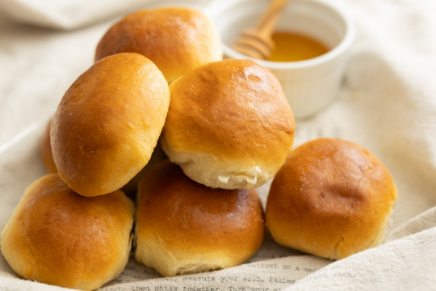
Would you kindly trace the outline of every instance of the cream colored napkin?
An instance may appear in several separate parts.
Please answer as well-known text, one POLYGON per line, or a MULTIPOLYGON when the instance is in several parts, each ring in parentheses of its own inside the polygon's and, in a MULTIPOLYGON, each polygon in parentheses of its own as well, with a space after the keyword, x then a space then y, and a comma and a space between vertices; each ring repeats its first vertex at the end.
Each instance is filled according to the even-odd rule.
MULTIPOLYGON (((343 87, 334 104, 313 119, 297 122, 296 145, 318 137, 338 137, 354 141, 366 147, 377 155, 392 173, 399 190, 399 199, 394 212, 386 244, 336 262, 307 255, 279 246, 267 235, 261 249, 247 264, 222 271, 163 279, 156 273, 131 259, 126 269, 120 277, 106 285, 102 290, 179 290, 188 291, 227 290, 338 290, 434 290, 436 285, 436 178, 436 16, 436 1, 367 0, 343 1, 355 18, 358 28, 358 36, 353 48, 343 87)), ((92 64, 95 46, 111 21, 80 30, 62 33, 32 27, 16 25, 4 21, 0 26, 0 227, 3 228, 27 185, 44 173, 38 150, 39 143, 45 123, 70 84, 92 64)), ((0 256, 0 290, 62 290, 60 288, 23 280, 17 277, 0 256)), ((269 184, 258 188, 259 195, 265 200, 269 184)))
POLYGON ((140 9, 163 5, 167 6, 188 5, 200 6, 203 1, 199 0, 182 1, 172 0, 158 1, 160 0, 59 0, 0 0, 0 10, 13 19, 23 23, 61 30, 69 30, 102 21, 111 17, 119 16, 140 9))

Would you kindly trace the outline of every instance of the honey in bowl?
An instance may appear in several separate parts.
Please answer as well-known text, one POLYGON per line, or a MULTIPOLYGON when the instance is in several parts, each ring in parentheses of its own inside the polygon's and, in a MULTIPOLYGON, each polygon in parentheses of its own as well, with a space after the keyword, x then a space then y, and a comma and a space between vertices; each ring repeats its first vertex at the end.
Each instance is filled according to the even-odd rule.
POLYGON ((272 36, 275 46, 271 53, 269 61, 278 62, 290 62, 301 61, 317 57, 322 55, 328 52, 329 50, 325 45, 314 39, 303 35, 291 32, 274 32, 272 36))

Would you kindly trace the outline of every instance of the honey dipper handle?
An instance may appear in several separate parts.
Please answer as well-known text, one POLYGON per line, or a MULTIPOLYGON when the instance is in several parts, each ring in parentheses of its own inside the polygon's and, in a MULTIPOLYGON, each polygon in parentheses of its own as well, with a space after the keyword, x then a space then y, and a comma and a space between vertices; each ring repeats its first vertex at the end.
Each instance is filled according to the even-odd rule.
POLYGON ((257 26, 256 30, 261 34, 268 37, 272 35, 273 31, 284 7, 285 7, 289 0, 272 0, 271 4, 270 5, 257 26))

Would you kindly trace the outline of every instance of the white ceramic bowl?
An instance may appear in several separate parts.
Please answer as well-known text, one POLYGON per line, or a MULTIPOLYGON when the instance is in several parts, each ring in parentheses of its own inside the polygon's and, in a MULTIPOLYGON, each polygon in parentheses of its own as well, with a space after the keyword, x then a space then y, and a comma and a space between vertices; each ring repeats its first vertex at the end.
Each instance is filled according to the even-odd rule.
MULTIPOLYGON (((261 65, 269 69, 276 75, 282 86, 296 118, 308 117, 325 107, 337 94, 343 76, 346 60, 346 54, 355 37, 355 28, 348 14, 335 1, 315 0, 291 0, 284 10, 275 30, 298 32, 311 37, 320 41, 331 49, 328 53, 312 59, 295 62, 275 62, 256 60, 261 65)), ((224 58, 250 58, 231 49, 230 46, 244 29, 255 27, 262 14, 266 9, 270 2, 266 0, 215 0, 204 11, 213 21, 222 37, 224 58)))

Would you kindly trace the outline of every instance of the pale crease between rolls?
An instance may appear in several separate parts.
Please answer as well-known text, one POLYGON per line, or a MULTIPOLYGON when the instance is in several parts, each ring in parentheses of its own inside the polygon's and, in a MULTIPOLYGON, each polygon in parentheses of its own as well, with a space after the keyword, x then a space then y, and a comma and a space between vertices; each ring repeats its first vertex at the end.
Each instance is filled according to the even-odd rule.
POLYGON ((42 138, 40 148, 40 152, 41 158, 44 164, 44 165, 49 173, 56 173, 58 172, 53 157, 51 145, 50 133, 51 123, 51 118, 49 122, 47 125, 46 129, 42 138))
POLYGON ((333 259, 341 259, 369 248, 377 246, 382 243, 391 214, 397 198, 397 190, 390 174, 383 164, 372 153, 360 146, 351 142, 337 139, 317 139, 304 144, 294 150, 284 165, 277 174, 271 186, 266 209, 266 224, 276 242, 282 245, 322 257, 333 259))
POLYGON ((180 167, 164 160, 146 173, 139 187, 138 196, 138 207, 136 229, 136 245, 135 256, 136 260, 156 270, 164 276, 170 276, 215 270, 235 266, 242 263, 255 253, 262 243, 264 232, 264 220, 261 202, 254 189, 231 190, 213 189, 206 187, 191 180, 185 176, 180 167))
POLYGON ((284 162, 292 147, 294 136, 294 120, 293 115, 278 81, 269 71, 250 60, 226 60, 219 62, 214 62, 194 69, 170 85, 171 97, 170 106, 161 141, 162 147, 172 162, 179 164, 187 176, 199 183, 213 188, 232 189, 257 187, 271 179, 284 162))
POLYGON ((94 290, 118 276, 123 271, 128 260, 131 247, 131 231, 133 222, 134 206, 121 190, 103 196, 92 198, 83 197, 73 191, 59 178, 58 174, 49 174, 32 183, 26 190, 24 195, 2 233, 1 238, 1 251, 6 260, 14 271, 19 275, 27 279, 64 287, 86 290, 94 290))

